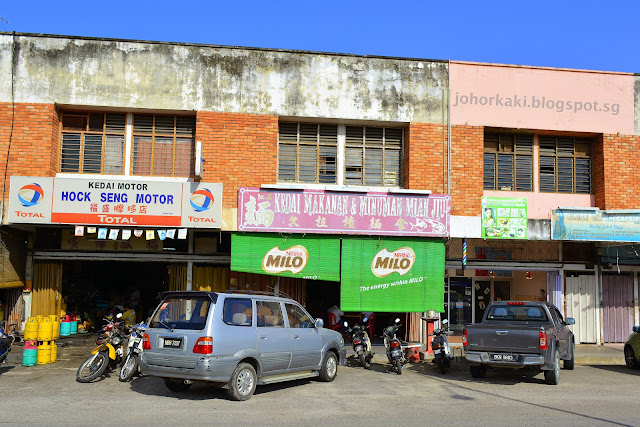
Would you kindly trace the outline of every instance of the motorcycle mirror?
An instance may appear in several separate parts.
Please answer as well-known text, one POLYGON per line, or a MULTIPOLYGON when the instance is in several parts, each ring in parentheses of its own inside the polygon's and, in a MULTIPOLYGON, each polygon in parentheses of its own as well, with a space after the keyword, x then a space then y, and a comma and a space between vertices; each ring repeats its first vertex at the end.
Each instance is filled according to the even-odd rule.
POLYGON ((122 313, 118 313, 116 316, 117 319, 118 317, 118 319, 122 317, 122 313))
POLYGON ((395 323, 400 323, 400 318, 396 318, 395 321, 395 323))
POLYGON ((444 326, 445 325, 448 324, 448 320, 446 319, 445 318, 442 322, 444 326))
POLYGON ((344 327, 348 327, 348 323, 346 320, 344 323, 344 327))

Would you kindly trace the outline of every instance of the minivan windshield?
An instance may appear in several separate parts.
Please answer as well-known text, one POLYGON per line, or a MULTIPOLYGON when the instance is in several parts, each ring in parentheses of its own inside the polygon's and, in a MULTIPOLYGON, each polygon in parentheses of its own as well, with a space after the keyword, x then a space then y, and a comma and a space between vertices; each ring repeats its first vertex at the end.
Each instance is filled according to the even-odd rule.
POLYGON ((171 296, 164 299, 154 314, 150 322, 150 328, 182 329, 193 330, 201 330, 205 328, 206 320, 212 301, 207 297, 197 297, 171 296))
POLYGON ((547 321, 547 317, 544 307, 528 305, 509 305, 507 306, 501 305, 492 306, 490 311, 487 315, 486 320, 498 320, 521 321, 547 321))

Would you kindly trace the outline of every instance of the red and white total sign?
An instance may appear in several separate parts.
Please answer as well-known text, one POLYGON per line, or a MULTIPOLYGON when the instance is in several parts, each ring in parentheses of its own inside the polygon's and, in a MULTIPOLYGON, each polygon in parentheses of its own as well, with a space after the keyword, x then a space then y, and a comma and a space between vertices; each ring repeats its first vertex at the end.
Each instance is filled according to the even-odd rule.
POLYGON ((74 178, 29 177, 12 176, 10 188, 8 220, 11 223, 53 223, 103 225, 211 228, 222 228, 222 183, 118 180, 74 178))

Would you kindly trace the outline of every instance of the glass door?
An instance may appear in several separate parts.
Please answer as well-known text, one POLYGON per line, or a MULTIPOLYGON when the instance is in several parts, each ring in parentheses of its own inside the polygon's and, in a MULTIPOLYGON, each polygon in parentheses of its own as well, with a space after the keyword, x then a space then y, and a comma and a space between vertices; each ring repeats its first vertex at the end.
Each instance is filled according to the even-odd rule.
POLYGON ((445 313, 446 317, 449 321, 449 326, 452 331, 463 331, 465 323, 471 323, 472 317, 472 280, 469 278, 450 278, 446 296, 445 297, 445 313))
POLYGON ((474 315, 475 323, 480 323, 484 314, 486 307, 489 303, 491 299, 491 280, 476 280, 474 284, 474 315))

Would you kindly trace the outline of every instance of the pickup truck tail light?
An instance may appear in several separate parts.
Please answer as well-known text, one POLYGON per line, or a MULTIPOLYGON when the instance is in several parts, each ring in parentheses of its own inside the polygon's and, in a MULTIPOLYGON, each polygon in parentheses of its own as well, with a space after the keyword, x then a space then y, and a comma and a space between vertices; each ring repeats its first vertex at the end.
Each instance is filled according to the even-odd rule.
POLYGON ((213 341, 212 337, 205 336, 197 339, 196 343, 193 348, 193 353, 207 354, 211 354, 213 351, 213 341))
POLYGON ((546 333, 541 331, 539 335, 539 341, 540 349, 543 350, 548 348, 547 343, 547 338, 546 333))
POLYGON ((142 335, 143 339, 143 343, 142 348, 143 346, 143 350, 150 350, 152 349, 149 336, 149 335, 145 333, 142 335))
POLYGON ((465 329, 463 329, 463 333, 462 338, 463 347, 467 347, 468 345, 468 331, 465 329))

